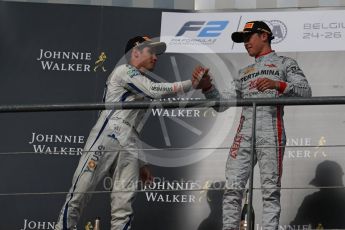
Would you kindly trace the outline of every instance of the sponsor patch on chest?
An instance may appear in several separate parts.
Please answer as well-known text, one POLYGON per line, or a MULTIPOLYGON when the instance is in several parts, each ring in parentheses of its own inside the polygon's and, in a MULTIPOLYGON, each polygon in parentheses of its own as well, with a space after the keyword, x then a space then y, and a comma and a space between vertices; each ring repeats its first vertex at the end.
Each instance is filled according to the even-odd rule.
POLYGON ((246 75, 244 75, 241 79, 240 78, 241 82, 245 82, 254 78, 260 77, 271 76, 279 76, 279 70, 275 69, 263 69, 256 72, 246 75))

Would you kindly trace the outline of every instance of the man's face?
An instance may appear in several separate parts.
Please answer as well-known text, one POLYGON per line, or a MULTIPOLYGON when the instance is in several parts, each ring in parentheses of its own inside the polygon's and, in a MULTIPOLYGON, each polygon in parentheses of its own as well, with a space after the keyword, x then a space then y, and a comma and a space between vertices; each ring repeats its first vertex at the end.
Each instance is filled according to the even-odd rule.
POLYGON ((268 44, 266 40, 267 40, 267 35, 264 33, 250 33, 244 35, 244 45, 248 53, 251 57, 255 57, 260 55, 261 54, 262 54, 264 47, 268 44))
POLYGON ((149 47, 146 47, 141 50, 137 50, 139 51, 138 58, 140 64, 140 68, 144 68, 151 71, 153 70, 157 61, 157 56, 153 49, 149 47))

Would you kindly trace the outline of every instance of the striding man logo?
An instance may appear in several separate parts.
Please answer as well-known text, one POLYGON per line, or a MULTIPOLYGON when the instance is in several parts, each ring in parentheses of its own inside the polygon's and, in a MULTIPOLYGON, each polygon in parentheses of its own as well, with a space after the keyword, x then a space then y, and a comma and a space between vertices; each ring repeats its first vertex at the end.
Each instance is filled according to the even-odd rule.
POLYGON ((104 66, 104 62, 106 61, 107 57, 105 53, 106 52, 101 52, 100 56, 99 56, 97 61, 95 63, 94 72, 98 71, 97 70, 97 69, 101 69, 104 72, 106 72, 106 70, 104 66))

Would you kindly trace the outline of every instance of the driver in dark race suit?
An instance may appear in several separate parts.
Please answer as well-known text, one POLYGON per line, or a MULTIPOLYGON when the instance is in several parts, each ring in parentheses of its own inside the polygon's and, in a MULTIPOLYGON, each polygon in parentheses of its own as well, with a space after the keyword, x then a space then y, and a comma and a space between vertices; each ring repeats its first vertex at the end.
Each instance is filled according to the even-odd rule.
MULTIPOLYGON (((126 230, 130 229, 130 224, 133 217, 132 202, 135 196, 135 192, 139 177, 144 181, 153 179, 146 164, 139 160, 140 156, 138 135, 136 129, 146 110, 104 110, 100 115, 98 121, 92 129, 87 140, 85 147, 72 181, 72 185, 67 196, 55 228, 56 230, 65 229, 74 229, 84 208, 91 196, 90 192, 95 190, 97 184, 107 175, 112 176, 113 186, 111 196, 111 230, 126 230)), ((166 44, 162 42, 155 42, 146 37, 137 36, 129 40, 125 50, 127 55, 128 63, 119 66, 115 68, 108 78, 105 96, 105 102, 117 102, 140 101, 147 99, 159 98, 166 95, 189 91, 193 85, 191 80, 172 83, 156 83, 151 81, 143 74, 143 70, 154 70, 158 55, 166 51, 166 44)))
MULTIPOLYGON (((272 33, 269 27, 263 21, 252 21, 246 23, 243 31, 232 33, 232 40, 239 43, 243 42, 249 55, 255 58, 255 63, 244 68, 239 71, 239 76, 234 79, 233 89, 221 94, 210 82, 202 91, 207 99, 262 98, 295 97, 311 97, 311 89, 305 76, 295 60, 291 58, 277 55, 271 48, 272 33)), ((263 229, 278 229, 281 209, 280 202, 280 193, 282 170, 282 163, 286 139, 283 118, 283 106, 257 106, 256 121, 256 150, 255 161, 259 164, 262 189, 263 203, 262 223, 263 229)), ((223 230, 239 229, 243 194, 249 176, 250 168, 252 121, 253 107, 243 107, 240 123, 226 163, 226 189, 223 200, 223 230)), ((209 69, 198 67, 193 73, 193 78, 200 81, 204 81, 200 76, 209 69)), ((223 111, 228 108, 220 107, 218 111, 223 111)))

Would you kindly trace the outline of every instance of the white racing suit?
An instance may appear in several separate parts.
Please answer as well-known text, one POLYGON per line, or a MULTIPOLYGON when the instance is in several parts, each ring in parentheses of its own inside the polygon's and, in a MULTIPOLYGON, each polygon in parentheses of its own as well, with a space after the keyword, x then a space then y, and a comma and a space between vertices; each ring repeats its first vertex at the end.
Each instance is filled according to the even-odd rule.
MULTIPOLYGON (((234 84, 233 94, 220 93, 215 87, 204 93, 207 99, 224 99, 237 97, 238 98, 276 98, 282 96, 311 97, 311 90, 307 80, 295 60, 287 57, 279 56, 274 52, 255 58, 255 63, 239 71, 239 77, 234 80, 234 84), (267 78, 280 82, 279 86, 279 90, 269 89, 262 92, 258 91, 256 87, 256 81, 260 78, 267 78)), ((258 106, 256 116, 256 148, 255 162, 259 163, 263 200, 263 208, 262 223, 263 229, 278 229, 280 213, 281 209, 280 204, 280 191, 282 171, 282 163, 286 139, 283 121, 283 106, 258 106)), ((250 165, 252 121, 252 107, 243 107, 239 126, 230 153, 237 154, 237 158, 232 158, 229 154, 226 166, 226 189, 223 200, 223 230, 239 229, 239 225, 243 193, 249 176, 250 169, 250 165)), ((219 111, 225 110, 226 108, 219 107, 219 111)))
MULTIPOLYGON (((84 152, 80 160, 72 181, 72 185, 63 206, 57 223, 55 227, 56 230, 65 229, 63 230, 71 229, 76 225, 83 210, 91 196, 90 192, 94 191, 98 183, 107 175, 112 176, 112 180, 113 186, 111 196, 111 230, 129 230, 133 212, 131 203, 134 198, 139 178, 139 170, 140 164, 139 157, 139 141, 136 129, 146 110, 103 110, 97 122, 91 131, 84 148, 84 152)), ((106 91, 104 97, 104 102, 117 102, 145 100, 145 98, 159 98, 164 95, 173 94, 190 90, 192 84, 190 80, 186 81, 171 83, 154 83, 146 77, 137 69, 130 65, 126 64, 117 67, 110 75, 107 81, 106 91)))

